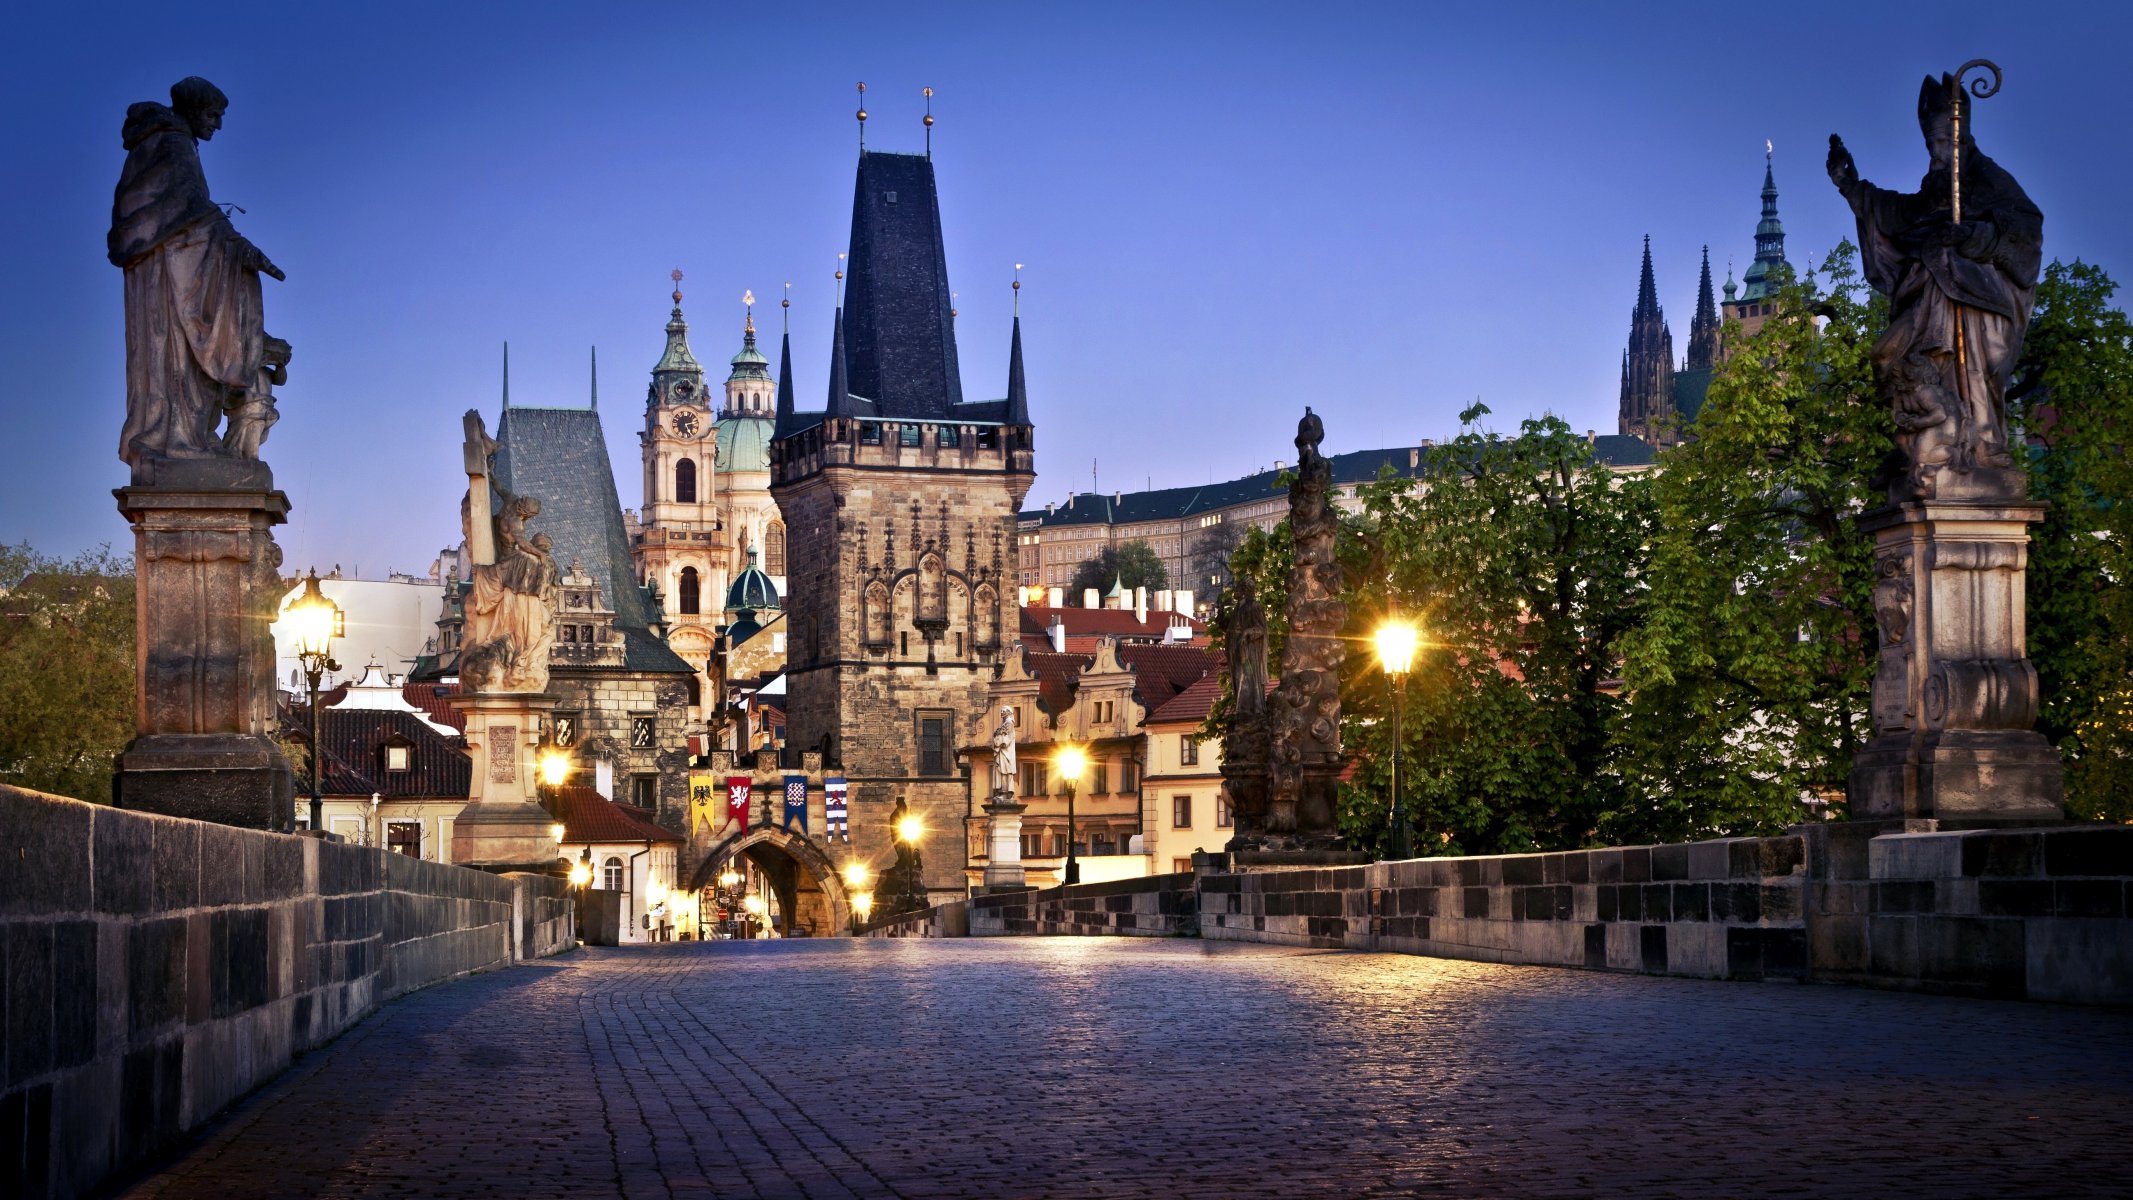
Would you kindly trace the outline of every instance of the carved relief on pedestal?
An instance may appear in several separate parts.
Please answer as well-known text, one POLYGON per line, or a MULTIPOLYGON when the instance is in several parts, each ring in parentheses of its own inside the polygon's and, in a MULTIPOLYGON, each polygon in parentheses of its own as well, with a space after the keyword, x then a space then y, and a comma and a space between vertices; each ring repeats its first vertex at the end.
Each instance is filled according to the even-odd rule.
POLYGON ((518 729, 514 724, 498 724, 487 727, 488 740, 489 778, 495 783, 512 783, 516 781, 518 729))
POLYGON ((1872 690, 1872 707, 1875 729, 1902 730, 1908 726, 1911 715, 1908 674, 1912 653, 1910 638, 1915 600, 1912 553, 1907 549, 1884 553, 1876 558, 1873 603, 1880 639, 1879 665, 1872 690))

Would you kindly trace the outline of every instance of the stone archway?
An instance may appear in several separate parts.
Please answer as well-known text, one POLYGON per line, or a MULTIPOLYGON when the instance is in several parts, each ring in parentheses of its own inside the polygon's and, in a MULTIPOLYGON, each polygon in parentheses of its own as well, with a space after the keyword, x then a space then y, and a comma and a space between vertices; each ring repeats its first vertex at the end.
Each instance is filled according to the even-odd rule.
POLYGON ((787 915, 787 930, 815 936, 840 936, 848 931, 851 911, 840 869, 813 840, 778 826, 756 826, 744 835, 734 836, 715 846, 699 861, 691 877, 690 890, 696 893, 711 884, 729 861, 745 856, 774 890, 780 911, 787 915))

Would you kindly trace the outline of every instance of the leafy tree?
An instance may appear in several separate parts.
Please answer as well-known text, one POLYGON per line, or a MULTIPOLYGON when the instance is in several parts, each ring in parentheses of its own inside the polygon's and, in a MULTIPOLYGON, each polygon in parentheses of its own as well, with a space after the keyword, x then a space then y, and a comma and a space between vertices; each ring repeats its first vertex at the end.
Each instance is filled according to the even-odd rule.
POLYGON ((2033 528, 2027 578, 2029 651, 2039 675, 2042 704, 2038 728, 2061 748, 2067 768, 2067 801, 2070 814, 2093 819, 2133 820, 2133 610, 2133 466, 2127 454, 2133 435, 2133 322, 2109 303, 2117 287, 2100 268, 2077 262, 2051 264, 2040 281, 2037 308, 2009 394, 2010 416, 2029 434, 2031 495, 2050 504, 2042 524, 2033 528))
POLYGON ((1225 521, 1199 529, 1189 543, 1186 556, 1186 585, 1211 601, 1228 591, 1233 579, 1231 558, 1254 527, 1243 523, 1225 521))
POLYGON ((1729 326, 1734 352, 1715 372, 1691 439, 1662 453, 1654 486, 1659 510, 1645 621, 1624 640, 1624 680, 1630 701, 1618 731, 1630 799, 1601 823, 1603 840, 1623 843, 1773 832, 1808 815, 1807 799, 1841 796, 1855 752, 1871 734, 1866 714, 1873 671, 1872 538, 1857 529, 1856 515, 1884 500, 1873 479, 1892 448, 1892 421, 1874 386, 1868 355, 1886 312, 1857 273, 1853 248, 1845 243, 1824 262, 1825 289, 1808 276, 1788 283, 1770 320, 1751 338, 1729 326))
POLYGON ((1462 413, 1459 436, 1424 452, 1417 481, 1389 475, 1361 489, 1364 512, 1348 577, 1351 635, 1359 641, 1345 673, 1344 742, 1358 758, 1353 787, 1343 789, 1342 827, 1358 845, 1377 845, 1386 829, 1390 779, 1390 682, 1368 649, 1371 632, 1390 616, 1413 620, 1424 636, 1407 682, 1403 727, 1403 789, 1422 853, 1502 853, 1591 844, 1600 817, 1620 804, 1620 780, 1609 730, 1616 707, 1617 643, 1637 620, 1652 513, 1649 479, 1595 467, 1589 442, 1556 416, 1525 420, 1515 438, 1492 434, 1476 424, 1489 410, 1478 404, 1462 413))
POLYGON ((1070 602, 1081 597, 1086 589, 1095 588, 1100 594, 1108 592, 1116 581, 1130 591, 1140 586, 1155 590, 1169 586, 1167 572, 1160 558, 1145 541, 1135 540, 1104 549, 1078 566, 1067 587, 1070 602))
POLYGON ((0 547, 0 782, 92 801, 109 802, 114 759, 133 735, 135 605, 131 562, 103 548, 63 561, 39 554, 26 544, 0 547))

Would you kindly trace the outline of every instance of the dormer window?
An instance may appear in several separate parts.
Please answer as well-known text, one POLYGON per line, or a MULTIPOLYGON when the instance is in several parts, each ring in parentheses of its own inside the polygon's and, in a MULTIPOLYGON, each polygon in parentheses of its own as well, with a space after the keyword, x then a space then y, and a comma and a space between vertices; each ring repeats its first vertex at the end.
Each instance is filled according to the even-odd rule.
POLYGON ((408 772, 411 768, 411 746, 403 744, 393 744, 385 747, 385 770, 389 772, 408 772))

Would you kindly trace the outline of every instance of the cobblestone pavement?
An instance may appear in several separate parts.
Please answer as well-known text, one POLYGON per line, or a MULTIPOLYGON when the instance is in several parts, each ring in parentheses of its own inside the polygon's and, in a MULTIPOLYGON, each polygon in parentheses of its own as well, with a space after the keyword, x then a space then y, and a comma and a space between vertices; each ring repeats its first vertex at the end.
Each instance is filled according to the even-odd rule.
POLYGON ((1805 1196, 2126 1195, 2133 1191, 2133 1014, 1811 986, 1698 982, 1388 956, 1169 941, 1060 939, 705 943, 579 953, 422 991, 392 1004, 243 1104, 162 1173, 136 1182, 128 1195, 229 1200, 254 1196, 981 1196, 1772 1195, 1805 1196))

